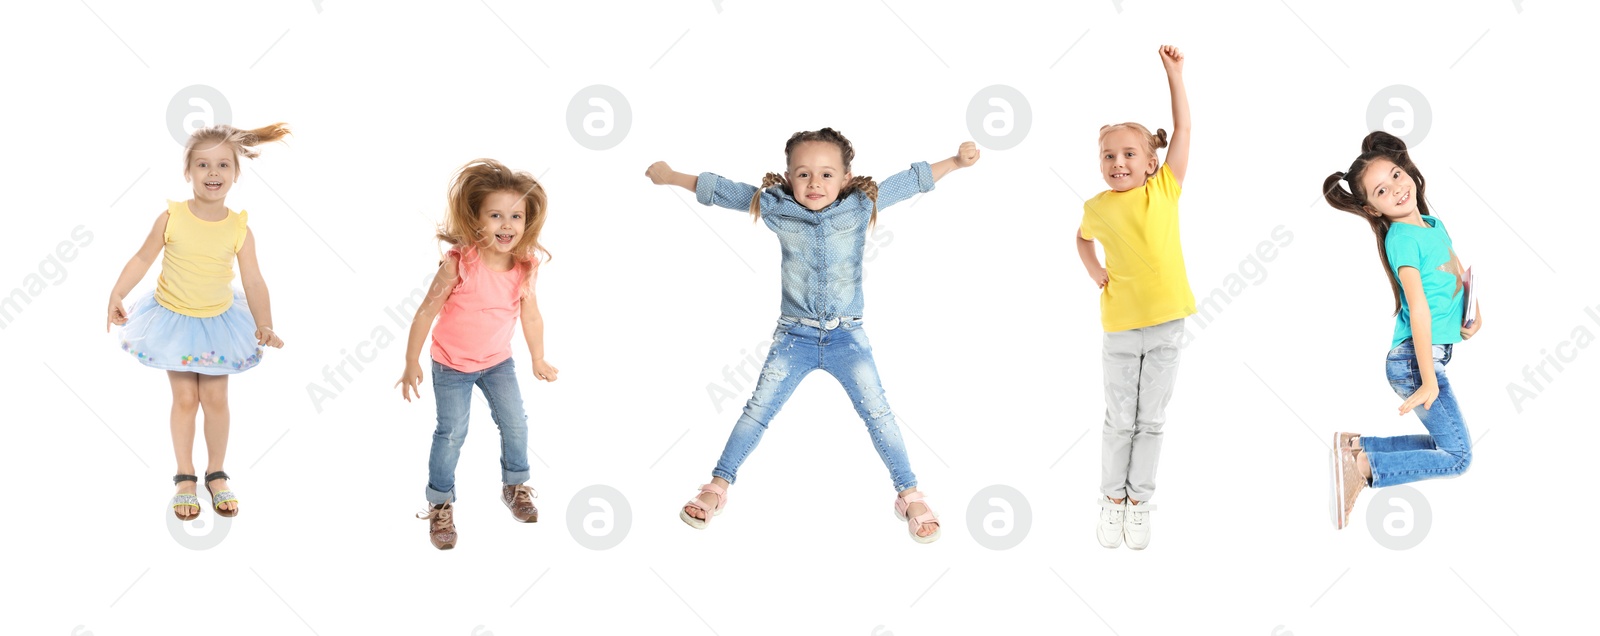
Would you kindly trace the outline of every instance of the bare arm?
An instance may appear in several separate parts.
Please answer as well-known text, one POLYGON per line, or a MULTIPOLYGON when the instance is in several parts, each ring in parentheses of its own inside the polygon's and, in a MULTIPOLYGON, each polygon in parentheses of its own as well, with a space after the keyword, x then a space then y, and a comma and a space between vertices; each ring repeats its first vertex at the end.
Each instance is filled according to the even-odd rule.
POLYGON ((933 180, 937 181, 954 170, 972 166, 980 157, 980 152, 974 142, 969 141, 961 144, 956 155, 934 163, 930 167, 933 180))
POLYGON ((1189 156, 1190 140, 1190 111, 1182 75, 1184 56, 1175 46, 1165 45, 1160 48, 1161 58, 1167 73, 1172 103, 1173 119, 1173 132, 1169 140, 1166 163, 1180 187, 1185 178, 1189 156))
POLYGON ((674 185, 685 189, 691 192, 695 192, 697 187, 698 179, 697 175, 683 173, 672 170, 665 161, 657 161, 648 168, 645 175, 658 185, 674 185))
POLYGON ((1420 404, 1426 409, 1430 409, 1439 392, 1432 354, 1431 311, 1428 306, 1418 269, 1408 266, 1401 266, 1398 277, 1409 309, 1413 344, 1422 384, 1415 393, 1404 401, 1399 410, 1402 415, 1420 404))
POLYGON ((1076 245, 1079 256, 1087 272, 1091 278, 1100 288, 1104 288, 1108 282, 1108 273, 1101 265, 1095 250, 1093 241, 1082 237, 1081 227, 1076 236, 1076 245))
POLYGON ((440 265, 424 299, 417 309, 408 336, 406 359, 406 366, 401 379, 395 384, 402 387, 402 396, 409 402, 412 396, 420 397, 417 387, 421 383, 422 375, 419 359, 424 342, 445 301, 449 298, 458 279, 457 260, 447 257, 440 265))
POLYGON ((258 344, 280 348, 285 344, 275 333, 273 329, 268 288, 260 271, 255 252, 255 244, 253 232, 247 228, 247 233, 240 249, 236 256, 240 269, 246 300, 257 327, 255 334, 258 344))
POLYGON ((164 247, 164 234, 168 219, 168 212, 162 211, 158 216, 144 242, 119 275, 109 299, 107 313, 107 332, 112 324, 121 325, 127 323, 127 314, 121 302, 132 289, 147 273, 164 247))
POLYGON ((534 294, 530 288, 529 293, 521 299, 521 321, 524 334, 529 350, 536 379, 554 382, 557 378, 558 369, 548 364, 544 359, 545 354, 543 340, 544 323, 534 294))

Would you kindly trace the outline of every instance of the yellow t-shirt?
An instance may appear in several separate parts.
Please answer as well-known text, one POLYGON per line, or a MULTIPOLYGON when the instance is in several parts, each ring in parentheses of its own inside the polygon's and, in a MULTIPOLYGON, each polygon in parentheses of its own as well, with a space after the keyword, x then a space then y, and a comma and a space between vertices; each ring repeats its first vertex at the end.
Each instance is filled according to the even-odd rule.
POLYGON ((163 262, 155 296, 159 304, 174 312, 192 317, 203 318, 220 315, 229 309, 233 300, 233 291, 230 284, 234 277, 233 262, 244 241, 247 230, 247 212, 229 210, 226 218, 213 222, 200 219, 191 212, 186 202, 169 202, 168 218, 164 234, 165 241, 163 262))
POLYGON ((1102 291, 1101 306, 1103 328, 1107 333, 1157 325, 1196 313, 1194 297, 1188 283, 1179 235, 1178 201, 1182 188, 1164 163, 1157 174, 1150 177, 1142 187, 1123 192, 1105 191, 1086 201, 1080 229, 1083 238, 1100 241, 1105 253, 1108 283, 1102 291))

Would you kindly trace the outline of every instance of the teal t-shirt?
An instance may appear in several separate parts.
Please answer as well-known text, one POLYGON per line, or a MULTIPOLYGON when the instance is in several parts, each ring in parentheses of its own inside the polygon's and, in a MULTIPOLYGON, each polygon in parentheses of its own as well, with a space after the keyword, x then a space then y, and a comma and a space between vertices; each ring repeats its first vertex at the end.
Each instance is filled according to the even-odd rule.
MULTIPOLYGON (((1457 273, 1462 268, 1452 249, 1452 242, 1441 221, 1435 217, 1424 215, 1421 219, 1430 226, 1425 228, 1403 223, 1392 223, 1385 239, 1385 249, 1392 274, 1398 279, 1400 267, 1412 267, 1419 272, 1432 323, 1431 335, 1433 344, 1450 344, 1460 342, 1464 296, 1457 273)), ((1397 317, 1391 349, 1412 336, 1410 306, 1402 290, 1400 311, 1397 317)))

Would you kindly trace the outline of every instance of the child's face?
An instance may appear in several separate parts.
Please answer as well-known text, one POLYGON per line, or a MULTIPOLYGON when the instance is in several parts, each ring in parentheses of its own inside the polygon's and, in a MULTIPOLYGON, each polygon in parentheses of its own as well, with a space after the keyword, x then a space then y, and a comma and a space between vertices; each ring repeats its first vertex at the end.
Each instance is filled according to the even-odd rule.
POLYGON ((203 144, 194 149, 185 174, 185 179, 191 183, 196 201, 222 202, 238 177, 237 162, 232 147, 226 144, 203 144))
POLYGON ((1418 209, 1415 194, 1415 182, 1407 172, 1388 159, 1379 158, 1369 162, 1359 182, 1363 189, 1367 207, 1392 220, 1396 220, 1414 215, 1418 209))
POLYGON ((485 198, 478 215, 479 226, 483 234, 492 238, 491 245, 494 250, 506 254, 518 243, 526 226, 526 200, 519 193, 510 191, 493 192, 485 198))
POLYGON ((841 149, 831 142, 815 141, 798 144, 790 154, 790 164, 785 175, 792 189, 795 199, 804 207, 813 211, 822 210, 836 201, 841 190, 848 184, 852 177, 845 169, 841 149))
POLYGON ((1102 175, 1109 187, 1119 192, 1143 186, 1148 177, 1154 174, 1158 168, 1157 157, 1146 149, 1146 141, 1137 131, 1130 128, 1117 128, 1102 136, 1100 151, 1102 175))

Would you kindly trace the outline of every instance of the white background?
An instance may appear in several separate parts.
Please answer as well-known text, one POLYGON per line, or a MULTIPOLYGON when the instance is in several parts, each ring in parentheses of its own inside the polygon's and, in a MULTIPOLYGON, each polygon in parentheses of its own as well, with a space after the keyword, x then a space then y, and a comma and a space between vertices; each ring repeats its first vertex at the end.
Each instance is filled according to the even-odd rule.
POLYGON ((5 613, 27 634, 247 633, 252 634, 819 633, 864 635, 1047 631, 1130 634, 1549 633, 1574 623, 1595 558, 1585 465, 1596 438, 1590 402, 1600 351, 1568 342, 1600 331, 1592 247, 1596 229, 1584 129, 1593 121, 1592 8, 1536 1, 1451 3, 1446 11, 1387 2, 1113 3, 721 2, 609 3, 118 3, 102 1, 13 5, 0 23, 8 150, 1 154, 14 240, 0 255, 0 295, 29 294, 0 330, 5 379, 5 613), (967 138, 967 103, 993 83, 1022 91, 1033 111, 1028 136, 884 214, 867 269, 867 330, 922 487, 945 522, 941 541, 918 546, 891 516, 892 487, 843 391, 822 373, 805 381, 742 472, 728 510, 705 532, 686 528, 676 510, 705 480, 752 385, 728 385, 723 375, 770 336, 779 298, 776 239, 741 213, 695 205, 689 193, 651 185, 641 173, 654 160, 750 181, 781 167, 789 133, 833 125, 856 143, 856 173, 878 176, 948 156, 967 138), (244 510, 215 549, 189 550, 164 525, 173 469, 164 374, 136 365, 102 329, 107 293, 167 199, 188 197, 167 105, 182 88, 215 87, 241 127, 288 121, 296 135, 250 162, 228 205, 248 209, 284 348, 230 383, 233 424, 227 465, 244 510), (1321 180, 1356 156, 1374 94, 1395 83, 1420 90, 1432 111, 1414 157, 1463 260, 1482 273, 1486 326, 1448 368, 1478 447, 1465 477, 1419 484, 1431 530, 1415 549, 1393 551, 1368 529, 1368 492, 1348 529, 1335 532, 1326 516, 1326 439, 1336 429, 1383 435, 1422 432, 1383 378, 1392 303, 1367 225, 1319 202, 1321 180), (453 169, 482 155, 543 176, 551 201, 538 294, 558 383, 533 383, 520 336, 514 341, 530 422, 540 523, 516 525, 497 501, 497 439, 481 398, 458 472, 460 547, 436 553, 419 519, 435 406, 398 399, 406 326, 385 313, 424 283, 439 255, 431 236, 453 169), (1170 410, 1151 548, 1103 550, 1094 540, 1102 404, 1098 299, 1072 248, 1083 197, 1103 189, 1093 147, 1099 125, 1130 120, 1171 129, 1168 97, 1157 46, 1182 46, 1195 128, 1181 215, 1190 283, 1202 301, 1237 273, 1250 283, 1193 335, 1170 410), (595 83, 621 91, 633 113, 627 137, 609 151, 583 148, 566 126, 568 100, 595 83), (573 494, 594 483, 620 490, 633 519, 620 546, 590 551, 568 529, 573 494), (1030 512, 1026 536, 1011 550, 985 549, 967 522, 996 510, 972 495, 994 483, 1016 488, 1030 512), (395 339, 320 406, 307 387, 384 330, 395 339), (1523 372, 1560 350, 1570 360, 1535 390, 1523 372), (1268 262, 1248 261, 1279 225, 1294 238, 1268 262), (79 225, 93 236, 67 260, 50 258, 79 225), (714 382, 739 396, 717 405, 707 394, 714 382), (1514 404, 1512 382, 1537 395, 1514 404))

